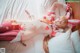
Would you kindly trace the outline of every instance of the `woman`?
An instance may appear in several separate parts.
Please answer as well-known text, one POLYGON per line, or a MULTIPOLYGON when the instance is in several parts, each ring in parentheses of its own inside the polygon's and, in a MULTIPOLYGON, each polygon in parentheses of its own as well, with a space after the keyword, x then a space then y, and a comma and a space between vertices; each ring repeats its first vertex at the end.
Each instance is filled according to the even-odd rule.
MULTIPOLYGON (((80 14, 79 16, 80 12, 79 11, 80 7, 80 3, 79 5, 80 2, 79 2, 66 2, 70 4, 72 8, 72 12, 73 14, 72 15, 73 19, 79 19, 80 21, 80 14)), ((43 43, 43 47, 45 51, 45 53, 49 53, 48 42, 51 38, 49 35, 45 37, 43 41, 45 41, 43 43)), ((79 23, 77 23, 76 26, 77 27, 73 27, 76 29, 72 29, 73 31, 78 30, 80 29, 79 23)), ((58 24, 57 23, 56 21, 57 26, 60 26, 57 28, 61 27, 61 22, 60 25, 58 24)), ((62 22, 65 20, 63 18, 62 22)), ((66 24, 64 23, 62 23, 62 25, 66 24)), ((67 25, 67 24, 63 27, 66 28, 65 26, 67 25)))

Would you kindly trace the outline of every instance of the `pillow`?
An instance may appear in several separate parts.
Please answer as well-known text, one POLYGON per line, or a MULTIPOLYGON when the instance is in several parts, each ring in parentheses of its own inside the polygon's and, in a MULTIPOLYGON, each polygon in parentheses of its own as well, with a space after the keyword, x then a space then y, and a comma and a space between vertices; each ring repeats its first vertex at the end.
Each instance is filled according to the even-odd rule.
POLYGON ((12 29, 13 30, 19 30, 21 28, 19 24, 15 21, 14 22, 10 21, 5 22, 7 21, 3 22, 2 25, 3 26, 8 27, 12 29))
POLYGON ((12 25, 12 22, 3 22, 0 26, 0 33, 2 33, 13 30, 20 30, 21 28, 21 26, 20 25, 16 23, 15 25, 12 25))
POLYGON ((2 24, 2 26, 11 26, 13 24, 9 21, 4 21, 2 24))
POLYGON ((49 53, 74 53, 74 49, 72 45, 71 40, 69 39, 71 32, 71 30, 68 30, 68 31, 57 36, 52 38, 53 39, 50 39, 48 43, 49 53))
POLYGON ((5 32, 10 31, 12 26, 11 27, 11 22, 3 22, 0 26, 0 33, 4 33, 5 32))
POLYGON ((0 26, 0 33, 3 33, 11 30, 11 28, 10 28, 7 26, 8 27, 0 26))
POLYGON ((80 53, 80 40, 79 31, 78 30, 74 31, 71 35, 71 38, 75 47, 76 53, 80 53))
POLYGON ((3 22, 0 26, 0 33, 2 33, 12 30, 12 27, 11 22, 3 22))

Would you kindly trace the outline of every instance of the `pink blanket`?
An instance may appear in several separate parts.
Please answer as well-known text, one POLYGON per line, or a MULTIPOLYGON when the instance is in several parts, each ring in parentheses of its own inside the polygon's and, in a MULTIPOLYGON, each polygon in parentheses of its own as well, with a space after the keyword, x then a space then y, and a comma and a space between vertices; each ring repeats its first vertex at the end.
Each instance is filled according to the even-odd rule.
POLYGON ((4 33, 0 33, 0 40, 4 40, 9 41, 15 38, 20 30, 11 30, 13 31, 9 31, 4 33))

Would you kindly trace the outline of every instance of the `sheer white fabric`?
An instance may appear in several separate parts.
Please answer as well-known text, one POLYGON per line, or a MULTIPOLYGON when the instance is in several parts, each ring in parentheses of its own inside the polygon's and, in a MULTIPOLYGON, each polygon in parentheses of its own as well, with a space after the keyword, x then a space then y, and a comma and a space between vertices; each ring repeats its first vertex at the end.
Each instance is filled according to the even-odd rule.
MULTIPOLYGON (((0 23, 4 21, 6 19, 10 19, 23 20, 27 20, 25 21, 29 20, 29 14, 31 17, 35 17, 36 19, 39 18, 40 18, 52 7, 53 3, 57 1, 58 0, 0 0, 0 23)), ((64 3, 65 0, 60 0, 58 1, 64 3)), ((33 19, 34 19, 35 18, 33 18, 33 19)))
POLYGON ((23 20, 27 20, 29 17, 27 13, 24 11, 28 11, 28 12, 32 17, 36 17, 36 19, 41 16, 42 12, 41 14, 41 6, 44 1, 45 0, 0 0, 0 18, 1 22, 5 20, 6 18, 9 19, 23 20))

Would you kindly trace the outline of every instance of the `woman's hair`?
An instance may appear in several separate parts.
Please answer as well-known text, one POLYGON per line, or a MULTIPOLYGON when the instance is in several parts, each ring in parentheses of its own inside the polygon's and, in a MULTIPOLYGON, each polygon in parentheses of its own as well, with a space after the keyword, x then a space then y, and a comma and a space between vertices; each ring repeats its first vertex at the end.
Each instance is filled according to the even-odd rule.
POLYGON ((45 52, 45 53, 49 53, 48 45, 48 41, 52 38, 48 35, 44 37, 43 44, 43 48, 45 52))

